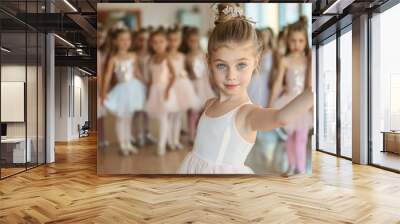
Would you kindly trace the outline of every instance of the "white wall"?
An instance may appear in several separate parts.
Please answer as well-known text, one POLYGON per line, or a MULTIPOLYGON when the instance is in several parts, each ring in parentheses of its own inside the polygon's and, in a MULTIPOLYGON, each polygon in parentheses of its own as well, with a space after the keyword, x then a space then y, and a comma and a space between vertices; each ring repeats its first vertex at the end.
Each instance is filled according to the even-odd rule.
POLYGON ((55 100, 55 131, 56 129, 55 138, 56 141, 67 141, 79 138, 77 124, 83 125, 84 122, 88 120, 88 78, 81 75, 83 75, 79 70, 68 67, 56 67, 55 100), (80 113, 78 104, 82 106, 82 115, 80 113))
POLYGON ((55 141, 68 141, 68 119, 69 115, 68 108, 69 107, 68 102, 69 98, 68 93, 69 80, 68 71, 69 71, 67 67, 56 67, 55 70, 55 128, 55 141))
POLYGON ((73 91, 74 96, 72 96, 74 100, 74 106, 73 111, 74 109, 75 113, 72 113, 73 117, 72 122, 72 130, 71 135, 75 138, 77 138, 79 134, 77 128, 78 124, 83 125, 85 121, 88 121, 88 78, 86 77, 82 77, 80 72, 76 70, 74 72, 74 93, 73 91), (80 110, 81 108, 81 112, 80 114, 80 110), (76 73, 79 72, 78 74, 76 73), (79 92, 80 89, 80 94, 79 92))
MULTIPOLYGON (((1 81, 18 81, 25 82, 26 69, 25 65, 2 65, 1 68, 1 81)), ((7 136, 10 137, 25 137, 25 123, 23 122, 18 122, 14 123, 8 123, 7 126, 7 136)), ((1 110, 7 110, 7 108, 1 108, 1 110)), ((30 69, 29 66, 28 69, 30 69)))
MULTIPOLYGON (((26 69, 25 65, 2 65, 1 68, 2 69, 1 76, 1 80, 4 81, 20 81, 25 82, 25 73, 26 75, 25 69, 26 69)), ((28 68, 29 70, 29 65, 28 68)))
MULTIPOLYGON (((26 122, 7 122, 7 137, 13 138, 14 137, 18 137, 18 138, 27 136, 27 138, 31 140, 31 148, 33 161, 36 161, 36 157, 38 152, 39 163, 44 163, 45 145, 45 141, 44 136, 45 132, 44 127, 45 123, 44 110, 45 98, 44 93, 45 93, 43 80, 45 76, 42 71, 42 67, 38 66, 39 67, 29 65, 27 66, 19 64, 3 64, 1 67, 1 75, 2 81, 11 81, 26 82, 26 107, 22 106, 23 113, 26 113, 26 122)), ((10 108, 4 107, 0 110, 11 110, 10 108)), ((3 95, 2 97, 8 97, 3 95)))
POLYGON ((126 10, 139 9, 141 10, 142 26, 146 27, 150 25, 156 27, 160 25, 167 26, 174 25, 177 21, 177 14, 180 9, 183 9, 191 11, 194 6, 198 6, 201 17, 202 23, 200 31, 202 35, 205 35, 209 29, 213 27, 214 19, 214 12, 210 7, 212 3, 159 3, 155 4, 147 3, 99 3, 97 6, 98 10, 115 9, 122 9, 126 10))
MULTIPOLYGON (((11 65, 2 65, 1 68, 1 81, 11 81, 26 82, 25 77, 26 73, 26 69, 28 69, 28 75, 33 68, 32 66, 28 66, 27 68, 23 65, 13 64, 15 65, 9 64, 11 65)), ((25 126, 26 126, 24 122, 10 122, 12 123, 7 123, 7 136, 10 137, 25 137, 25 126)), ((1 108, 1 110, 7 110, 7 108, 1 108)), ((32 94, 26 94, 29 96, 32 94)))

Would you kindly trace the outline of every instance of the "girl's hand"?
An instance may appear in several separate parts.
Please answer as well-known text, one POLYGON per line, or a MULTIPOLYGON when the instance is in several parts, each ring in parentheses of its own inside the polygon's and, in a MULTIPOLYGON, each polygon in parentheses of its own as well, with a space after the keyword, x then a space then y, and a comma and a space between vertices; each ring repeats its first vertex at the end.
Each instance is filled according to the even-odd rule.
POLYGON ((311 110, 313 107, 314 98, 313 95, 311 88, 306 88, 302 93, 293 100, 286 105, 286 106, 279 110, 279 113, 278 120, 286 124, 290 123, 299 118, 311 110))

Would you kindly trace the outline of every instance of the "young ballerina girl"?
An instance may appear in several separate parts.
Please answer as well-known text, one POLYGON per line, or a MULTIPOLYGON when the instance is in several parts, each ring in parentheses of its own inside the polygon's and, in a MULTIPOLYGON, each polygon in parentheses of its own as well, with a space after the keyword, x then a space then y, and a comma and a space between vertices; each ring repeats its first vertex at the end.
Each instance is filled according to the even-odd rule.
MULTIPOLYGON (((285 56, 281 59, 276 79, 272 89, 271 102, 274 107, 281 108, 286 105, 297 96, 301 94, 304 89, 310 88, 311 84, 311 52, 308 41, 307 32, 306 17, 301 17, 299 21, 293 24, 288 27, 287 46, 287 51, 285 56), (285 88, 282 88, 284 81, 285 83, 285 88)), ((284 129, 288 133, 289 137, 287 141, 287 148, 289 164, 289 169, 286 175, 290 175, 298 173, 304 173, 306 168, 306 150, 309 130, 312 126, 313 121, 311 112, 304 114, 291 124, 287 125, 284 129)))
POLYGON ((111 50, 111 54, 105 71, 103 94, 106 98, 104 104, 107 109, 117 117, 116 124, 116 132, 121 151, 125 155, 138 152, 136 148, 131 144, 132 134, 131 128, 134 112, 143 109, 145 97, 145 85, 140 81, 144 81, 139 68, 136 55, 130 52, 129 51, 131 44, 131 35, 129 30, 121 28, 113 32, 113 39, 114 49, 111 50), (115 74, 118 83, 108 92, 113 74, 115 74))
POLYGON ((270 74, 272 70, 273 64, 273 56, 274 42, 273 44, 274 39, 273 32, 271 28, 265 28, 267 29, 257 31, 259 41, 261 41, 262 50, 260 53, 260 66, 258 70, 258 74, 252 76, 251 81, 248 87, 248 93, 250 98, 252 102, 257 104, 263 107, 267 107, 267 103, 269 98, 269 85, 268 85, 270 74))
MULTIPOLYGON (((207 70, 207 64, 205 56, 200 47, 199 40, 199 34, 197 28, 189 28, 186 32, 185 47, 186 45, 186 66, 193 83, 197 96, 198 96, 200 105, 204 105, 207 100, 216 96, 213 91, 211 86, 209 74, 207 70)), ((189 117, 189 136, 191 141, 193 141, 195 136, 198 119, 202 108, 190 110, 189 117)))
POLYGON ((152 55, 149 61, 149 95, 146 107, 149 116, 159 120, 159 136, 157 154, 161 156, 165 154, 168 134, 171 124, 170 119, 170 114, 178 112, 177 98, 175 92, 172 88, 175 78, 175 72, 172 65, 171 60, 167 52, 167 36, 164 30, 158 29, 151 34, 150 39, 151 51, 152 55))
POLYGON ((175 83, 172 87, 176 93, 178 103, 179 111, 175 113, 170 113, 170 119, 171 125, 168 140, 168 144, 171 149, 184 149, 180 141, 181 123, 184 113, 191 109, 198 109, 200 106, 199 100, 196 94, 192 83, 189 79, 187 73, 185 69, 185 58, 184 54, 180 53, 178 50, 181 44, 181 32, 179 28, 175 26, 175 28, 168 30, 169 52, 169 56, 176 75, 175 83))
MULTIPOLYGON (((141 29, 135 33, 134 44, 133 49, 138 57, 140 70, 143 76, 147 83, 149 79, 148 76, 148 62, 150 58, 150 54, 148 50, 147 42, 148 38, 148 33, 145 29, 141 29)), ((147 142, 152 144, 156 142, 156 140, 151 134, 149 128, 149 117, 146 111, 144 110, 137 113, 136 121, 139 125, 138 130, 139 134, 138 135, 138 146, 143 147, 147 142)))
POLYGON ((208 42, 208 62, 213 80, 218 91, 218 96, 206 102, 206 106, 199 122, 193 151, 188 154, 181 165, 178 173, 183 174, 242 174, 254 172, 243 164, 254 143, 257 131, 267 131, 288 124, 310 109, 313 103, 313 96, 310 88, 305 89, 303 93, 281 109, 274 109, 264 108, 251 104, 247 92, 247 88, 253 73, 257 66, 260 56, 260 47, 254 27, 243 15, 237 3, 218 4, 218 16, 215 27, 208 42))

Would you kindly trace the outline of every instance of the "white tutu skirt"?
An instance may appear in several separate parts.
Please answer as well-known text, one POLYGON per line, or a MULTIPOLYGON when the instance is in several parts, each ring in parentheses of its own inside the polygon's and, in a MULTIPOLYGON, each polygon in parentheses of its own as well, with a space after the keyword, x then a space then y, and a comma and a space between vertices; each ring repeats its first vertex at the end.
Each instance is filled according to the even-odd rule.
POLYGON ((207 161, 201 158, 191 151, 186 157, 182 163, 177 173, 180 174, 254 174, 254 172, 248 167, 244 165, 235 166, 228 164, 215 164, 207 161))
POLYGON ((175 89, 173 88, 170 89, 168 99, 165 99, 164 96, 166 86, 162 85, 153 84, 150 88, 149 97, 147 102, 145 106, 145 109, 150 117, 159 119, 161 116, 166 114, 167 113, 175 112, 179 112, 179 108, 175 89))
POLYGON ((195 88, 195 90, 198 96, 200 102, 201 107, 204 106, 205 102, 209 99, 215 97, 215 95, 214 91, 213 91, 209 80, 208 77, 204 76, 203 77, 193 80, 193 84, 195 88))
POLYGON ((145 96, 146 88, 139 80, 134 79, 129 81, 125 82, 118 83, 108 94, 106 99, 104 105, 107 109, 109 111, 113 114, 119 117, 129 116, 136 111, 143 110, 145 100, 145 96))
MULTIPOLYGON (((289 124, 284 127, 285 130, 288 134, 292 134, 295 130, 300 129, 311 129, 313 125, 313 116, 312 112, 309 111, 302 116, 296 120, 289 124)), ((288 94, 284 94, 273 103, 273 107, 276 108, 280 109, 282 108, 294 99, 298 95, 288 94)))
POLYGON ((178 78, 175 82, 173 88, 175 90, 177 98, 179 109, 181 111, 186 111, 190 109, 192 109, 199 110, 201 107, 200 100, 196 93, 193 85, 191 81, 187 78, 178 78))

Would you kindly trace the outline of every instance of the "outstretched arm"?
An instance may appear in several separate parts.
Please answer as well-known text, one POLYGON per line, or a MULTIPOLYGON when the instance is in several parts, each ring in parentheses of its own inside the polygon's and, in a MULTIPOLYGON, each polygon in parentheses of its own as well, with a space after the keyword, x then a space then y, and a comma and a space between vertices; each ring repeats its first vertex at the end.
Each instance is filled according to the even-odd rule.
POLYGON ((284 126, 294 121, 298 118, 302 116, 312 107, 313 103, 313 95, 311 89, 307 88, 303 93, 298 96, 284 107, 281 109, 277 109, 254 107, 248 114, 246 118, 246 123, 252 131, 265 131, 272 130, 276 128, 284 126))

